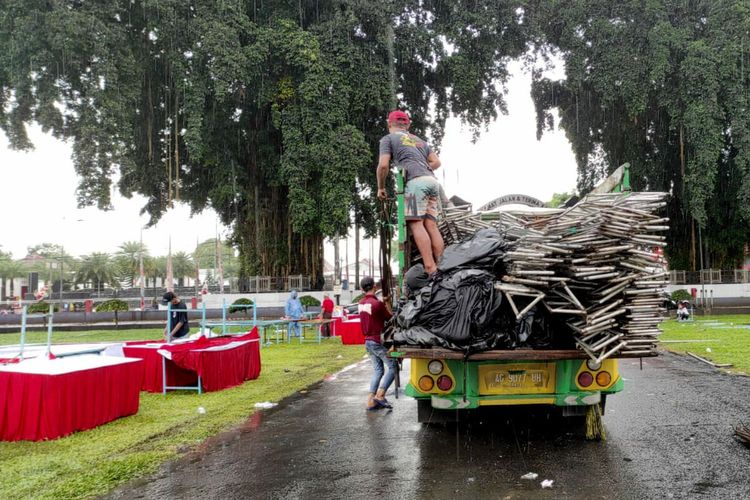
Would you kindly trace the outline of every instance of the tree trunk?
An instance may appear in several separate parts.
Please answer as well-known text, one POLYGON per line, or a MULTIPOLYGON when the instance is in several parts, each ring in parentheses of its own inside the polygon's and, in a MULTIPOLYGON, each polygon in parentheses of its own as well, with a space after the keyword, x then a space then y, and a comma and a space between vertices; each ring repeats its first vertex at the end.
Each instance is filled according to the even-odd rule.
MULTIPOLYGON (((262 185, 257 191, 258 200, 248 200, 247 207, 259 208, 256 213, 249 214, 247 210, 240 212, 243 220, 239 220, 234 236, 235 241, 239 242, 240 249, 245 251, 240 255, 242 279, 253 275, 267 276, 279 276, 300 275, 309 276, 312 281, 318 281, 323 273, 322 235, 308 235, 304 236, 294 232, 291 221, 288 216, 288 208, 285 190, 267 189, 262 185)), ((255 189, 251 197, 255 198, 255 189)))
POLYGON ((691 271, 696 271, 696 251, 695 228, 695 219, 691 217, 691 244, 690 251, 691 271))
POLYGON ((338 236, 334 238, 334 284, 340 283, 341 278, 340 259, 340 252, 339 245, 340 239, 338 236))
POLYGON ((359 287, 360 277, 360 237, 359 224, 355 219, 355 287, 359 287))

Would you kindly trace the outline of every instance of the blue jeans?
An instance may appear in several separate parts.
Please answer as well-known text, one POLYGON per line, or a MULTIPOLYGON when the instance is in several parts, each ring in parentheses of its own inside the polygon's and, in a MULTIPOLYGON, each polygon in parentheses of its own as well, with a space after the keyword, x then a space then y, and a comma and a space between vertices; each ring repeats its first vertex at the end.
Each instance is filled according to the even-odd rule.
POLYGON ((387 349, 381 344, 370 340, 366 340, 365 345, 366 350, 370 357, 374 368, 374 372, 371 379, 370 390, 371 393, 376 393, 378 389, 382 389, 385 393, 394 380, 397 368, 397 362, 395 358, 388 357, 387 349), (384 375, 384 364, 388 368, 384 375))
POLYGON ((294 320, 288 324, 288 338, 291 339, 292 335, 292 329, 296 332, 295 336, 300 338, 301 334, 301 326, 298 321, 299 320, 294 320))

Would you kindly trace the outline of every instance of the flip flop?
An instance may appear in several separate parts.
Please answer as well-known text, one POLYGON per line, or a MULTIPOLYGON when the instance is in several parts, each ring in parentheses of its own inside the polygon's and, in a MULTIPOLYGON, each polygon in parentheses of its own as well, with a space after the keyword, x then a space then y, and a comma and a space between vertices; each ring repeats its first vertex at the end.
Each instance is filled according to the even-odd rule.
POLYGON ((383 407, 376 404, 372 407, 367 407, 366 410, 367 411, 369 412, 374 411, 380 410, 383 407))
POLYGON ((389 409, 393 409, 392 405, 389 404, 387 400, 383 400, 373 399, 375 405, 379 408, 389 409))

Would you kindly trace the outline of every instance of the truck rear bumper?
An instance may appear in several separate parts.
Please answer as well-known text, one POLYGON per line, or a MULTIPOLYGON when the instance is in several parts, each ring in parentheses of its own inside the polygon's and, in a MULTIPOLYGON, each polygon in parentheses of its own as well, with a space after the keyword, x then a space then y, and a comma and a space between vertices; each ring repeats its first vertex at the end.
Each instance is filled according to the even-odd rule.
POLYGON ((452 396, 431 396, 431 404, 433 408, 442 410, 461 409, 474 409, 485 406, 507 406, 532 405, 577 406, 587 406, 596 404, 601 401, 601 392, 583 392, 563 395, 534 395, 512 396, 470 396, 464 397, 460 395, 452 396))

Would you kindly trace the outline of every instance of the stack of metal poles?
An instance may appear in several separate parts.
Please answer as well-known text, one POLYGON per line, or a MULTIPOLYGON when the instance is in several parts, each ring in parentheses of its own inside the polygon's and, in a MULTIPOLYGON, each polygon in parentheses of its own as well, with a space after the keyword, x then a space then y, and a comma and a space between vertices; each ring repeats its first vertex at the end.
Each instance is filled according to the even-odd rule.
POLYGON ((668 220, 657 213, 666 205, 666 193, 632 192, 591 195, 569 209, 541 215, 502 212, 495 214, 492 221, 471 212, 469 207, 456 207, 446 212, 439 226, 447 244, 470 238, 479 228, 494 227, 507 239, 508 247, 505 257, 506 273, 500 277, 496 287, 507 299, 518 320, 535 305, 540 304, 551 314, 563 317, 577 346, 597 362, 622 352, 632 355, 649 355, 655 350, 659 334, 658 325, 663 315, 663 293, 669 281, 662 250, 666 243, 663 234, 668 228, 668 220))

